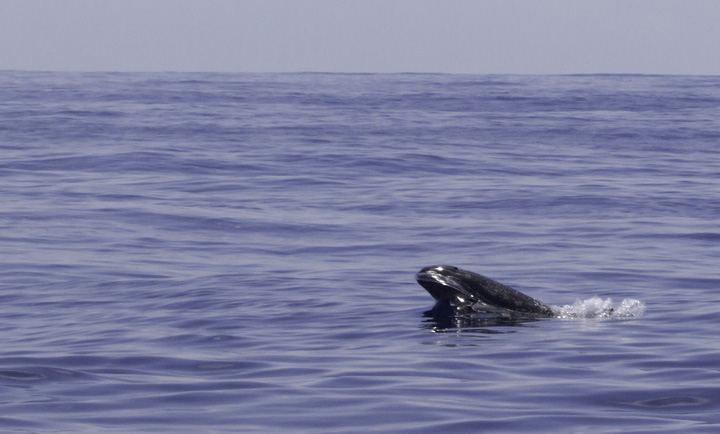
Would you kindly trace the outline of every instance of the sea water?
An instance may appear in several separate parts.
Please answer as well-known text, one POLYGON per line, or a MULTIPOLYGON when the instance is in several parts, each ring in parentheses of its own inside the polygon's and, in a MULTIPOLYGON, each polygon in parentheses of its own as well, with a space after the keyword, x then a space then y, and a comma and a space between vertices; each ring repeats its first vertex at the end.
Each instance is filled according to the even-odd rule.
POLYGON ((36 73, 7 71, 0 74, 0 431, 8 433, 242 432, 383 433, 493 432, 616 433, 718 432, 720 425, 720 77, 611 75, 542 76, 395 74, 36 73), (432 315, 433 300, 413 277, 423 266, 449 264, 480 273, 567 311, 557 318, 507 322, 491 316, 465 320, 432 315), (601 315, 619 310, 632 315, 601 315))

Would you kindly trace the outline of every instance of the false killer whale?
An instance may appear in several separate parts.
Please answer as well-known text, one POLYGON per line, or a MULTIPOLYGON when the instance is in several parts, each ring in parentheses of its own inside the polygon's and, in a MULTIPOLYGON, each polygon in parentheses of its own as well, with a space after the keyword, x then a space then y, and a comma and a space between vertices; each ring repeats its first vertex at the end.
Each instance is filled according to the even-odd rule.
POLYGON ((440 265, 425 267, 416 274, 416 280, 422 286, 437 300, 436 309, 447 309, 448 305, 458 310, 475 312, 512 313, 525 314, 540 317, 553 317, 557 315, 551 307, 514 289, 481 275, 452 266, 440 265))

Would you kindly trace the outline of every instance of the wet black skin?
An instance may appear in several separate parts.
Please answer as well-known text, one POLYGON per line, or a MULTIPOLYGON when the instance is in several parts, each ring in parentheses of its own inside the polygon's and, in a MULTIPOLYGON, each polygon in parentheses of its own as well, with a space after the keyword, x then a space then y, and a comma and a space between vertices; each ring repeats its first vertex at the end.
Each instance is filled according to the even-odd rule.
POLYGON ((440 265, 426 267, 416 274, 416 279, 438 302, 438 306, 447 305, 461 309, 470 308, 474 311, 485 312, 515 312, 537 316, 548 317, 555 316, 553 310, 547 305, 514 289, 481 275, 452 266, 440 265))

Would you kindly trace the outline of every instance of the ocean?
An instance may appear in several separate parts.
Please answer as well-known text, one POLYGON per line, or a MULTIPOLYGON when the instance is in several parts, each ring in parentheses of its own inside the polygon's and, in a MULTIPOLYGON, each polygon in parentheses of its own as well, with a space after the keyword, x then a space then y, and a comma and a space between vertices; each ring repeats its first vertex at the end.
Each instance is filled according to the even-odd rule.
POLYGON ((439 433, 715 433, 720 427, 720 77, 628 75, 515 76, 511 75, 361 74, 72 73, 0 71, 0 431, 7 433, 439 433), (470 319, 432 314, 434 300, 413 278, 422 267, 445 263, 483 274, 554 306, 570 307, 574 314, 556 318, 509 320, 486 315, 470 319), (627 315, 594 315, 591 304, 619 307, 624 299, 643 307, 627 315))

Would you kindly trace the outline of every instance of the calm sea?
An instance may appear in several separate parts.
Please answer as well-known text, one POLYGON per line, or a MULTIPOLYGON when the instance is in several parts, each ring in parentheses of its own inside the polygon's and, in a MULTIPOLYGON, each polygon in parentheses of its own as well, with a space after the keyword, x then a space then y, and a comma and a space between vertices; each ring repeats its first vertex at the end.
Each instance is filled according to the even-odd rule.
POLYGON ((518 433, 715 433, 720 425, 720 77, 607 75, 543 76, 259 74, 4 73, 0 72, 0 426, 2 433, 281 433, 518 433), (624 318, 558 318, 529 321, 460 320, 429 315, 434 300, 413 279, 420 267, 446 263, 481 273, 558 307, 597 297, 617 305, 625 298, 644 303, 645 314, 624 318))

